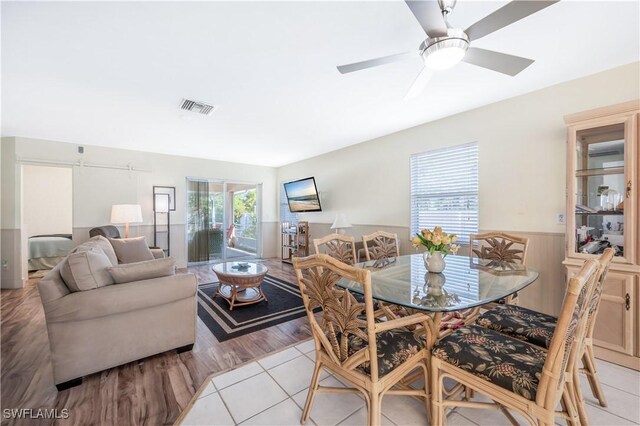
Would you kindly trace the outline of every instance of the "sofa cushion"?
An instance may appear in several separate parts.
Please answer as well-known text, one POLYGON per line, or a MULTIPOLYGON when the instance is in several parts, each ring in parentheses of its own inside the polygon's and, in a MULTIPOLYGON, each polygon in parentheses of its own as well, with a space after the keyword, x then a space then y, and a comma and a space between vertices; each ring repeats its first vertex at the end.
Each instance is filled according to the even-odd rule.
POLYGON ((106 254, 99 248, 89 248, 71 254, 64 260, 60 269, 60 273, 70 291, 74 292, 90 290, 109 285, 115 283, 107 269, 112 266, 110 261, 106 254))
POLYGON ((116 283, 125 283, 173 275, 175 274, 175 260, 172 258, 164 258, 138 262, 130 263, 113 266, 107 269, 116 283))
POLYGON ((111 239, 109 240, 114 250, 117 257, 118 263, 122 263, 125 264, 155 259, 148 246, 144 236, 140 237, 119 239, 111 239))
POLYGON ((176 275, 135 282, 107 286, 94 291, 75 292, 45 304, 47 323, 74 321, 80 321, 144 309, 161 305, 188 298, 192 298, 195 306, 195 296, 197 288, 197 281, 194 274, 178 274, 176 275))

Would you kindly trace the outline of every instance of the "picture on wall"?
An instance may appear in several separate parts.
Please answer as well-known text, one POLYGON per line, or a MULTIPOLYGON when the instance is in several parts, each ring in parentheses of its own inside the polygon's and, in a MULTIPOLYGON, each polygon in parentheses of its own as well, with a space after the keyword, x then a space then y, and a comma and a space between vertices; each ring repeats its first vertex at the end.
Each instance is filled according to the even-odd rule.
POLYGON ((154 202, 154 211, 156 211, 156 199, 158 194, 165 194, 169 195, 169 211, 176 211, 176 204, 175 187, 163 186, 153 186, 154 202))
POLYGON ((293 212, 311 212, 322 211, 314 177, 310 177, 291 182, 284 183, 284 187, 286 194, 290 211, 293 212))

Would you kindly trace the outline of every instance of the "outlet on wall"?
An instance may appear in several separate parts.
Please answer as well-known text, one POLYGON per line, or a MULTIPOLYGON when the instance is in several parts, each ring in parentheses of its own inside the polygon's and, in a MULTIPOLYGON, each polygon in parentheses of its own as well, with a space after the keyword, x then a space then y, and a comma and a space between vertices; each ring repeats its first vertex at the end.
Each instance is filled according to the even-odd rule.
POLYGON ((559 224, 565 224, 566 222, 566 218, 564 213, 557 213, 556 219, 556 223, 559 224))
POLYGON ((8 261, 6 259, 2 259, 1 266, 2 270, 8 270, 8 261))

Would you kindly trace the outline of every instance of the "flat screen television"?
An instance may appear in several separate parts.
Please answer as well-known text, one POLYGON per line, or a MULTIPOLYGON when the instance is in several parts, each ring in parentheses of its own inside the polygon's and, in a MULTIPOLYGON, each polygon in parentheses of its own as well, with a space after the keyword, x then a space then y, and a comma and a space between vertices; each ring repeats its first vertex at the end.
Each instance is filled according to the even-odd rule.
POLYGON ((322 210, 314 177, 310 177, 290 182, 284 183, 284 187, 288 202, 289 208, 292 213, 305 212, 316 212, 322 210))

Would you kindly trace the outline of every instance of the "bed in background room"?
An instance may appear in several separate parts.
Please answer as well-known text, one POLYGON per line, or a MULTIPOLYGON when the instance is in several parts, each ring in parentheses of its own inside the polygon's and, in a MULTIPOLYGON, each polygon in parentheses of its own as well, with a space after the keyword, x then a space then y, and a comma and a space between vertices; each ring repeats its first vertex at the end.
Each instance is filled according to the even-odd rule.
POLYGON ((37 235, 29 238, 29 251, 28 270, 31 271, 51 269, 65 257, 69 254, 73 247, 72 234, 51 234, 49 235, 37 235))

